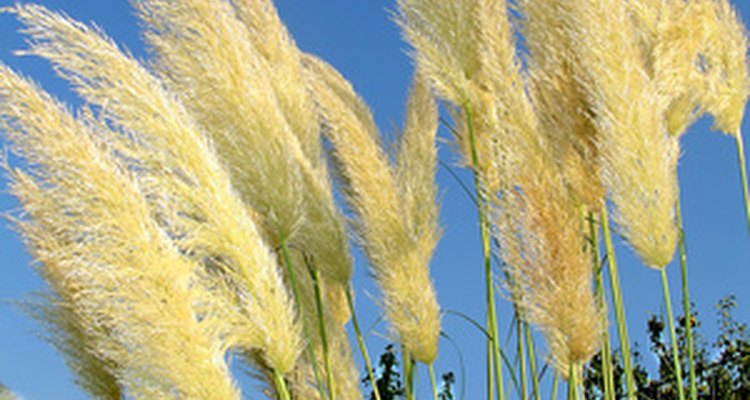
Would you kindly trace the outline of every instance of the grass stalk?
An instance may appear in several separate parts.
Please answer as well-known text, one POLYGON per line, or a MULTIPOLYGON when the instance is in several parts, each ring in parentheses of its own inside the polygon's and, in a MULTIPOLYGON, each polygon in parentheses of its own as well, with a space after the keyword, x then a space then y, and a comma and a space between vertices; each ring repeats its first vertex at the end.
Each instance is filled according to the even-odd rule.
MULTIPOLYGON (((290 284, 296 307, 300 314, 304 315, 302 307, 301 297, 288 246, 286 242, 286 238, 282 235, 280 243, 282 254, 283 262, 290 284)), ((309 327, 306 318, 301 317, 303 333, 306 343, 306 350, 314 375, 319 393, 321 397, 325 397, 326 395, 318 367, 314 349, 312 344, 309 327)))
POLYGON ((530 327, 528 323, 524 321, 523 325, 528 352, 529 363, 530 373, 532 384, 532 388, 533 398, 536 400, 541 400, 540 395, 541 397, 539 379, 537 372, 535 349, 530 327))
POLYGON ((528 391, 527 389, 528 385, 527 378, 526 355, 523 334, 523 322, 520 313, 516 310, 516 331, 517 349, 519 360, 520 390, 521 399, 526 400, 528 399, 528 391))
POLYGON ((605 290, 603 272, 603 264, 600 262, 598 226, 593 213, 588 212, 588 218, 590 246, 592 260, 592 264, 595 274, 595 294, 599 308, 603 311, 602 316, 604 328, 602 334, 602 348, 601 353, 604 396, 604 400, 615 400, 616 393, 615 392, 613 371, 608 324, 608 318, 606 310, 605 290))
POLYGON ((609 280, 610 284, 613 306, 615 313, 619 341, 623 359, 625 377, 627 389, 627 398, 630 400, 636 400, 636 393, 628 334, 623 300, 619 281, 619 277, 614 248, 609 226, 609 219, 606 205, 601 209, 601 223, 604 239, 607 259, 609 280))
POLYGON ((573 363, 570 363, 569 369, 568 382, 568 400, 578 400, 577 375, 576 377, 577 372, 575 367, 573 363))
POLYGON ((476 148, 476 141, 471 109, 468 103, 464 106, 466 117, 471 150, 471 158, 475 188, 477 196, 477 200, 483 255, 487 309, 487 331, 490 336, 488 340, 487 366, 488 378, 488 399, 492 399, 492 387, 490 382, 494 377, 497 387, 497 400, 504 400, 504 388, 497 322, 493 276, 491 268, 491 251, 490 228, 488 217, 488 202, 487 195, 482 186, 479 167, 478 154, 476 148))
MULTIPOLYGON (((495 382, 493 378, 494 374, 494 370, 495 364, 493 349, 493 340, 490 336, 486 344, 486 372, 487 380, 486 378, 487 390, 487 399, 490 400, 494 398, 494 384, 495 382)), ((489 328, 490 322, 489 314, 487 315, 486 323, 489 328)))
POLYGON ((438 390, 436 378, 434 372, 433 364, 431 363, 432 364, 428 364, 428 369, 431 385, 433 397, 433 400, 438 400, 438 390))
POLYGON ((674 315, 672 310, 671 297, 669 289, 669 285, 665 266, 660 270, 664 299, 667 313, 672 352, 673 364, 675 376, 675 382, 680 400, 685 400, 684 392, 680 359, 674 319, 674 315))
POLYGON ((690 398, 693 400, 697 400, 697 394, 696 371, 694 363, 694 342, 692 330, 692 319, 691 304, 689 294, 689 283, 688 279, 686 242, 680 202, 678 198, 675 208, 676 212, 677 222, 679 230, 679 256, 682 285, 683 312, 685 320, 685 330, 687 345, 688 359, 690 398))
POLYGON ((557 400, 559 388, 559 375, 556 371, 554 374, 552 385, 552 391, 551 400, 557 400))
POLYGON ((274 376, 274 382, 276 390, 280 400, 291 400, 290 395, 286 386, 286 383, 283 376, 277 371, 279 370, 274 370, 273 374, 274 376))
POLYGON ((735 136, 738 156, 738 162, 740 171, 743 190, 743 196, 745 207, 746 217, 748 229, 750 232, 750 190, 748 186, 748 180, 746 162, 742 133, 739 129, 735 136))
POLYGON ((349 307, 356 339, 357 343, 365 364, 368 376, 370 380, 375 400, 381 400, 381 398, 375 377, 374 372, 367 348, 365 344, 354 308, 353 301, 350 288, 346 290, 347 302, 349 307))
POLYGON ((606 400, 616 400, 616 390, 614 382, 612 359, 608 330, 606 328, 603 333, 602 344, 602 370, 603 376, 604 398, 606 400))
POLYGON ((415 364, 410 353, 407 352, 404 346, 402 346, 403 375, 404 382, 405 396, 405 400, 415 400, 414 381, 414 376, 415 364))
POLYGON ((317 312, 319 333, 321 338, 324 361, 324 365, 329 398, 335 400, 335 389, 334 385, 327 339, 327 332, 326 332, 322 299, 319 280, 319 273, 317 269, 309 265, 308 264, 308 269, 312 278, 317 312))

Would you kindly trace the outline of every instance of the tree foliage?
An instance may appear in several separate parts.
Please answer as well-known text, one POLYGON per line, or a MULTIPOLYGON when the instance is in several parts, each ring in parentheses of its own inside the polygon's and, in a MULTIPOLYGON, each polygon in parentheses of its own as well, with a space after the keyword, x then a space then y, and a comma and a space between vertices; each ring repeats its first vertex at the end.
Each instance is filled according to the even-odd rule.
MULTIPOLYGON (((737 305, 734 295, 729 295, 718 302, 716 306, 719 333, 711 343, 696 335, 694 360, 698 392, 698 398, 702 400, 744 400, 750 398, 750 332, 746 323, 735 320, 733 312, 737 305)), ((671 346, 665 336, 665 323, 660 316, 654 315, 649 318, 646 328, 649 339, 648 355, 656 360, 655 372, 650 372, 645 363, 645 355, 636 350, 632 353, 636 361, 634 371, 639 399, 654 399, 669 400, 678 399, 671 357, 671 346)), ((597 354, 584 372, 585 380, 584 384, 586 399, 601 399, 603 394, 601 354, 597 354)), ((613 373, 616 384, 616 398, 624 398, 623 369, 620 357, 613 357, 614 369, 613 373)), ((678 346, 683 349, 686 344, 685 329, 687 320, 683 317, 679 318, 678 339, 678 346)), ((689 320, 696 334, 701 323, 694 311, 689 320)), ((681 359, 683 370, 687 370, 689 360, 684 355, 681 359)), ((682 383, 687 387, 687 379, 682 383)))

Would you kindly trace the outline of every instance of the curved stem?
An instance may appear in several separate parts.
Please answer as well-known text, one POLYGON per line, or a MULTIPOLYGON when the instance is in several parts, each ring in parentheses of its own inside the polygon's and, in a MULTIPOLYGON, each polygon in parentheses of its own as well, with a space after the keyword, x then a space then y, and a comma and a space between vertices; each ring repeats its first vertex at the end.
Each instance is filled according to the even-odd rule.
POLYGON ((680 400, 685 400, 684 393, 682 375, 679 353, 678 345, 671 302, 671 298, 669 290, 669 285, 665 266, 660 271, 665 304, 667 312, 669 330, 670 334, 672 353, 674 372, 675 370, 675 383, 677 387, 678 395, 680 400))
POLYGON ((368 376, 370 380, 375 400, 381 400, 380 394, 374 374, 369 354, 365 345, 354 307, 350 288, 347 288, 346 293, 347 302, 352 316, 352 324, 354 329, 357 342, 360 351, 365 363, 368 376))
POLYGON ((622 353, 627 389, 627 398, 630 400, 636 400, 635 382, 633 372, 625 312, 619 280, 618 270, 610 231, 606 205, 603 206, 601 213, 601 223, 604 239, 607 257, 608 270, 613 304, 617 324, 619 341, 622 353))

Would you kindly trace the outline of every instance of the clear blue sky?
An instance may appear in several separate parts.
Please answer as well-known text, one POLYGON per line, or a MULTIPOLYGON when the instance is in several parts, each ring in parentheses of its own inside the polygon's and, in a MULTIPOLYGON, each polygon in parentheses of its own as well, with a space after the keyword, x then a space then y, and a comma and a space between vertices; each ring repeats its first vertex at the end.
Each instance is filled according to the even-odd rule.
MULTIPOLYGON (((684 138, 679 172, 688 245, 692 295, 703 324, 701 329, 706 338, 714 338, 716 329, 714 303, 726 294, 736 294, 739 305, 735 313, 739 320, 750 322, 750 236, 744 222, 734 143, 732 138, 710 131, 710 120, 701 120, 684 138)), ((384 133, 390 134, 400 122, 412 68, 405 45, 389 13, 395 6, 393 0, 360 0, 290 1, 278 1, 279 12, 302 49, 317 54, 337 67, 353 84, 370 105, 384 133)), ((30 260, 8 222, 2 221, 0 226, 0 381, 28 400, 86 398, 73 384, 62 360, 49 345, 37 337, 38 327, 14 308, 10 302, 27 298, 31 292, 43 289, 43 284, 30 267, 30 260)), ((442 200, 442 222, 445 232, 432 265, 432 274, 443 310, 460 310, 481 322, 484 318, 483 282, 476 214, 458 184, 442 169, 437 176, 442 200)), ((637 343, 646 344, 645 323, 649 315, 663 311, 658 273, 641 265, 628 248, 619 241, 618 255, 631 336, 637 343)), ((118 42, 141 58, 145 57, 136 20, 126 0, 47 0, 39 2, 55 10, 64 10, 79 21, 94 22, 118 42)), ((47 63, 38 59, 12 56, 12 50, 24 48, 23 39, 17 32, 19 25, 11 15, 0 15, 0 61, 32 78, 61 99, 76 104, 65 83, 53 76, 47 63)), ((484 389, 484 341, 481 333, 459 318, 449 315, 443 318, 444 329, 459 345, 466 364, 466 399, 483 398, 484 389)), ((358 289, 358 313, 366 328, 377 322, 379 313, 373 300, 378 295, 366 271, 366 265, 360 257, 356 266, 355 284, 358 289)), ((443 340, 436 373, 453 370, 461 379, 455 346, 443 340)), ((377 354, 388 342, 379 335, 388 333, 381 322, 368 339, 371 354, 377 354)), ((504 300, 500 307, 501 335, 508 335, 512 309, 504 300)), ((18 205, 5 191, 7 180, 1 177, 0 211, 12 210, 18 205)), ((679 273, 673 265, 670 270, 674 302, 679 303, 679 273)), ((736 0, 744 20, 750 20, 750 2, 736 0)), ((440 152, 441 159, 450 162, 457 159, 444 145, 440 152)), ((750 118, 743 128, 750 137, 750 118)), ((12 4, 10 0, 0 0, 0 6, 12 4)), ((469 182, 469 175, 461 171, 461 176, 469 182)), ((744 147, 750 148, 747 138, 744 147)))

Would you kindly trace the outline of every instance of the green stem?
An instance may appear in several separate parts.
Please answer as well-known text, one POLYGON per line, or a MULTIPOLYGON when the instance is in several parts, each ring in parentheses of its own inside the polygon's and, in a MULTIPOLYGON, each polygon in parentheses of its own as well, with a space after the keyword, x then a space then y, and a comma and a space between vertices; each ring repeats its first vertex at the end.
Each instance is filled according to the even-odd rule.
POLYGON ((327 336, 323 311, 322 298, 319 281, 319 273, 317 269, 311 266, 309 270, 313 283, 317 312, 319 333, 321 338, 324 358, 324 366, 326 374, 326 379, 329 397, 331 400, 335 400, 335 391, 330 361, 330 355, 327 340, 327 336))
POLYGON ((360 351, 365 363, 368 376, 370 380, 375 400, 381 400, 380 394, 374 374, 370 358, 365 344, 354 308, 350 287, 346 291, 347 302, 349 307, 352 318, 352 324, 354 329, 357 342, 360 351))
POLYGON ((273 371, 274 378, 274 382, 276 389, 278 395, 280 400, 290 400, 290 396, 286 386, 286 383, 283 376, 276 370, 273 371))
POLYGON ((615 400, 614 382, 608 323, 608 319, 606 311, 605 288, 604 289, 603 265, 600 264, 599 243, 598 227, 593 213, 588 212, 588 218, 591 246, 592 265, 595 273, 595 293, 599 309, 602 311, 603 326, 602 345, 602 368, 604 395, 604 400, 615 400))
POLYGON ((433 400, 438 400, 438 394, 437 383, 434 372, 433 364, 431 363, 432 364, 428 364, 428 370, 430 378, 432 390, 433 398, 433 400))
POLYGON ((471 151, 471 157, 474 181, 477 196, 479 220, 483 254, 487 310, 487 331, 490 335, 488 342, 487 366, 488 377, 488 399, 492 399, 492 386, 489 381, 493 379, 492 375, 493 371, 497 387, 497 400, 504 400, 504 389, 498 331, 494 289, 491 266, 491 248, 489 222, 487 218, 488 214, 488 200, 481 183, 479 163, 473 121, 470 107, 467 102, 465 108, 471 151))
POLYGON ((528 387, 527 379, 526 358, 526 354, 525 352, 522 325, 523 323, 519 312, 516 310, 516 329, 517 349, 519 360, 519 364, 521 385, 521 399, 526 400, 528 399, 527 387, 528 387))
POLYGON ((743 195, 745 206, 746 216, 748 228, 750 231, 750 190, 748 187, 748 180, 744 148, 743 140, 741 130, 738 130, 735 136, 736 141, 736 145, 738 156, 738 160, 742 183, 743 191, 743 195))
POLYGON ((635 382, 633 372, 629 342, 624 306, 620 287, 618 271, 614 249, 610 231, 607 209, 604 205, 601 212, 601 223, 604 239, 606 251, 610 286, 618 331, 619 341, 622 353, 627 390, 627 398, 630 400, 636 400, 635 382))
POLYGON ((687 345, 690 391, 690 399, 697 400, 697 394, 696 371, 694 363, 694 343, 692 329, 692 316, 690 299, 689 294, 689 286, 687 264, 686 242, 680 202, 678 199, 675 209, 679 231, 679 256, 681 271, 683 302, 683 312, 685 320, 685 329, 687 345))
POLYGON ((282 235, 280 242, 282 253, 283 262, 290 282, 296 307, 302 317, 301 317, 303 333, 306 341, 306 349, 313 371, 319 393, 322 398, 327 393, 325 392, 318 368, 315 353, 311 339, 310 330, 307 320, 304 316, 304 311, 302 307, 301 297, 289 250, 286 242, 286 238, 282 235))
MULTIPOLYGON (((490 337, 486 344, 486 365, 487 387, 487 399, 490 400, 494 397, 494 384, 495 382, 493 378, 494 374, 494 368, 496 363, 494 357, 493 349, 494 347, 492 338, 490 337)), ((490 318, 488 313, 486 321, 488 328, 490 324, 490 318)))
POLYGON ((535 400, 540 400, 540 391, 539 378, 537 374, 537 370, 535 352, 535 348, 530 328, 528 323, 524 322, 523 324, 528 351, 529 362, 530 372, 532 380, 533 396, 535 400))
POLYGON ((678 395, 680 400, 685 400, 684 393, 681 366, 677 339, 671 302, 671 296, 669 290, 669 285, 665 267, 661 267, 660 271, 665 304, 667 312, 669 330, 671 342, 673 365, 675 372, 675 383, 677 387, 678 395))
POLYGON ((604 398, 608 400, 616 400, 616 391, 614 383, 611 349, 610 347, 608 330, 605 328, 602 340, 603 341, 602 350, 602 366, 604 389, 604 398))
POLYGON ((551 400, 557 400, 559 388, 559 375, 556 371, 554 374, 552 386, 552 393, 551 400))
POLYGON ((573 363, 570 363, 569 369, 568 384, 568 400, 578 400, 577 386, 577 382, 576 371, 573 363))
POLYGON ((415 365, 413 360, 411 354, 407 352, 402 345, 402 353, 404 376, 405 400, 414 400, 414 375, 415 365))

